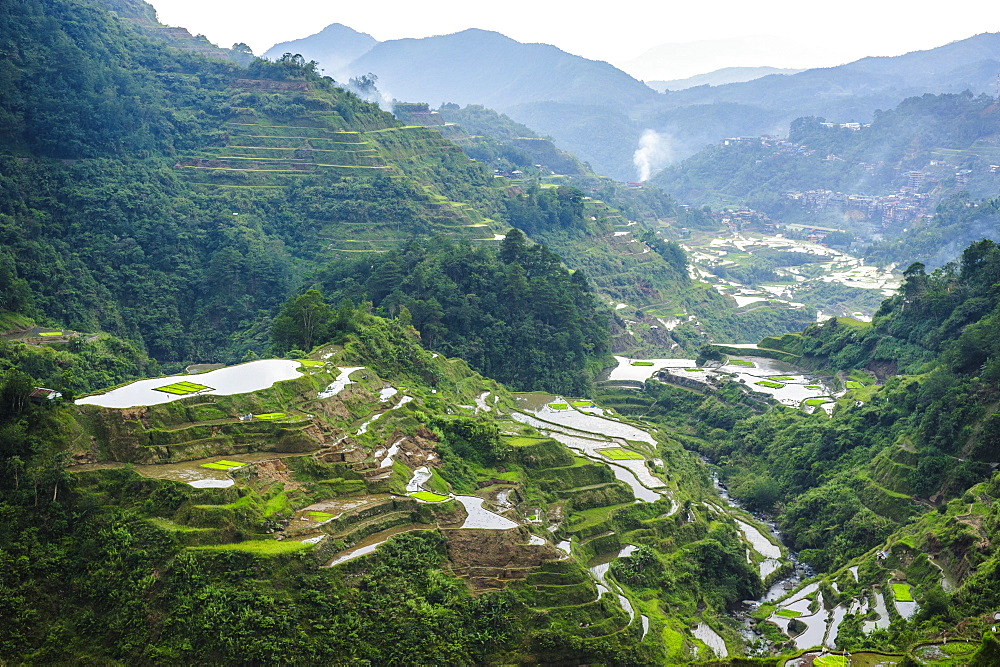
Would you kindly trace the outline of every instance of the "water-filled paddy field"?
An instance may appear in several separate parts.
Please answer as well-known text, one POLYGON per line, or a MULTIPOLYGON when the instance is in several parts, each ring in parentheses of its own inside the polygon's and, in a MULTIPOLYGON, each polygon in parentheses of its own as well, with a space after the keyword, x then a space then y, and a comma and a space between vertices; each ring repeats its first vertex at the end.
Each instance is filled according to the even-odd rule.
POLYGON ((269 359, 255 361, 188 376, 172 376, 140 380, 107 392, 78 399, 75 403, 79 405, 95 405, 108 408, 127 408, 167 403, 198 394, 227 395, 241 394, 266 389, 281 381, 293 379, 301 376, 299 360, 269 359), (207 388, 196 392, 176 393, 160 390, 187 380, 207 388))
MULTIPOLYGON (((204 465, 214 463, 222 459, 242 463, 254 463, 264 460, 302 455, 298 453, 257 452, 245 454, 231 454, 175 463, 153 464, 139 464, 131 466, 137 473, 145 477, 171 480, 185 483, 201 488, 224 488, 235 484, 227 470, 219 468, 208 468, 204 465)), ((76 472, 104 468, 118 468, 126 465, 121 463, 99 463, 73 466, 69 470, 76 472)))

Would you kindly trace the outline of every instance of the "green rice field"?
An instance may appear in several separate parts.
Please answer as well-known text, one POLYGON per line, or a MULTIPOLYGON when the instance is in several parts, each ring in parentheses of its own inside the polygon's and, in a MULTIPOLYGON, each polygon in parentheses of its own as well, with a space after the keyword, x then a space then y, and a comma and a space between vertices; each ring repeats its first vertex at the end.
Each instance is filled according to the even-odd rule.
POLYGON ((642 454, 621 448, 604 448, 597 451, 611 460, 640 460, 644 458, 642 454))
POLYGON ((430 492, 422 491, 409 493, 409 496, 425 502, 441 502, 449 499, 450 497, 430 492))
POLYGON ((245 463, 225 460, 220 460, 218 461, 202 464, 199 466, 205 468, 221 470, 229 470, 246 465, 245 463))
POLYGON ((276 540, 252 540, 236 543, 194 547, 187 547, 191 550, 210 551, 243 551, 262 556, 276 556, 291 553, 309 548, 311 545, 293 540, 280 541, 276 540))
POLYGON ((654 366, 653 362, 647 361, 632 361, 631 364, 633 366, 654 366))
POLYGON ((785 385, 780 383, 767 380, 762 380, 754 383, 758 385, 770 388, 779 389, 784 387, 785 385))
POLYGON ((752 362, 744 360, 730 358, 727 363, 727 365, 731 365, 750 368, 755 367, 755 364, 752 362))
POLYGON ((911 586, 907 584, 892 584, 892 590, 896 601, 905 602, 913 602, 914 600, 912 593, 911 586))
POLYGON ((154 388, 154 390, 176 395, 183 395, 196 393, 204 390, 211 389, 208 386, 186 381, 181 381, 160 387, 154 388))

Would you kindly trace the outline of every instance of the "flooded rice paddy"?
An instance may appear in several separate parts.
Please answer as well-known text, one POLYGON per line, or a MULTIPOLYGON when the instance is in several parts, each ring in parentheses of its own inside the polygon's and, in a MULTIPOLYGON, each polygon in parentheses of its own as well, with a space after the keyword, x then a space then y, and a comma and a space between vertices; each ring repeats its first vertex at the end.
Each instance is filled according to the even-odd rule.
MULTIPOLYGON (((624 611, 628 614, 630 622, 635 621, 636 613, 628 598, 619 592, 613 583, 607 581, 606 576, 612 562, 617 558, 629 556, 638 549, 633 545, 625 545, 619 552, 599 556, 592 560, 588 568, 596 583, 599 598, 605 593, 609 593, 615 588, 615 593, 624 611)), ((649 620, 645 615, 640 615, 643 629, 643 637, 648 630, 649 620)))
POLYGON ((467 518, 460 528, 470 528, 504 530, 519 527, 518 523, 483 508, 484 499, 473 496, 460 496, 454 496, 465 508, 468 514, 467 518))
MULTIPOLYGON (((199 488, 225 488, 231 486, 235 483, 226 470, 201 467, 207 463, 213 463, 223 459, 246 463, 253 463, 265 460, 302 455, 295 453, 258 452, 245 454, 231 454, 175 463, 151 464, 138 464, 132 466, 133 470, 144 477, 171 480, 186 483, 199 488)), ((76 472, 105 468, 116 468, 125 467, 123 463, 108 462, 110 463, 85 464, 70 467, 69 470, 76 472)))
POLYGON ((269 359, 254 361, 194 375, 172 376, 140 380, 102 394, 97 394, 78 399, 75 403, 79 405, 95 405, 108 408, 127 408, 163 404, 198 394, 225 395, 241 394, 266 389, 278 382, 297 378, 303 374, 297 369, 302 365, 299 361, 283 359, 269 359), (185 380, 192 377, 197 377, 197 383, 209 388, 200 392, 188 394, 174 394, 155 390, 180 380, 185 380))
POLYGON ((691 359, 634 359, 615 355, 618 365, 610 373, 607 380, 612 381, 634 381, 643 382, 651 377, 660 370, 667 368, 678 368, 693 367, 696 363, 691 359), (638 361, 652 365, 632 365, 632 361, 638 361))
POLYGON ((322 391, 318 392, 317 398, 322 399, 330 398, 338 394, 350 384, 354 383, 348 378, 353 372, 364 369, 364 367, 341 367, 339 376, 322 391))
MULTIPOLYGON (((696 245, 682 245, 690 259, 689 272, 692 277, 712 284, 717 291, 734 299, 738 309, 762 302, 780 303, 792 308, 801 308, 805 305, 796 299, 799 291, 823 283, 838 283, 850 288, 876 291, 885 296, 891 296, 899 286, 901 277, 892 266, 885 269, 865 264, 863 260, 846 253, 809 242, 793 240, 779 236, 767 236, 736 233, 727 238, 718 238, 696 245), (776 270, 780 282, 748 286, 716 274, 717 267, 734 266, 738 258, 764 248, 814 256, 812 261, 805 264, 782 267, 776 270)), ((837 301, 822 306, 833 315, 850 315, 869 320, 871 313, 853 312, 857 307, 848 302, 837 301)))
POLYGON ((539 431, 587 457, 609 465, 616 478, 629 486, 637 500, 651 502, 661 499, 663 495, 653 489, 666 487, 664 482, 650 472, 645 460, 611 461, 597 451, 610 445, 619 446, 624 443, 611 438, 623 438, 619 433, 628 433, 634 440, 655 441, 649 433, 626 424, 590 414, 581 413, 572 408, 557 411, 547 406, 550 400, 556 398, 550 396, 540 401, 537 395, 526 395, 527 400, 522 400, 523 396, 517 396, 518 406, 534 413, 528 414, 515 412, 510 415, 516 420, 534 427, 539 431), (561 424, 554 421, 551 415, 560 415, 561 424), (577 414, 580 419, 569 416, 570 411, 577 414))
POLYGON ((710 627, 707 623, 702 622, 695 625, 691 630, 693 636, 701 641, 712 650, 718 658, 724 658, 728 657, 728 651, 725 642, 721 636, 710 627))
POLYGON ((617 356, 618 366, 611 371, 608 380, 622 380, 645 381, 664 369, 676 377, 704 383, 714 382, 725 378, 744 384, 749 390, 769 394, 782 404, 797 407, 808 399, 831 398, 833 389, 825 378, 812 374, 805 374, 793 365, 774 359, 753 356, 753 350, 758 347, 754 344, 726 344, 727 347, 747 349, 747 354, 737 359, 753 364, 753 366, 726 364, 720 367, 697 368, 693 359, 650 359, 651 366, 631 366, 634 360, 617 356), (770 380, 774 377, 784 378, 780 380, 770 380))

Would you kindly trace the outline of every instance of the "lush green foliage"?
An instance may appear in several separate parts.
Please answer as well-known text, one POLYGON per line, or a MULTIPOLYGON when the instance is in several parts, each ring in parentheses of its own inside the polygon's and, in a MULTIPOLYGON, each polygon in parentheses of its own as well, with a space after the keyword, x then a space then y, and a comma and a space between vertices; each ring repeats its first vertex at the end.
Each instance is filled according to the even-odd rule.
MULTIPOLYGON (((242 552, 185 550, 166 532, 155 527, 132 512, 113 507, 97 511, 94 497, 83 491, 64 504, 47 503, 37 509, 6 496, 0 507, 6 529, 0 540, 0 556, 5 564, 0 578, 0 655, 45 662, 82 660, 238 662, 340 661, 417 663, 432 655, 454 662, 482 662, 522 638, 521 607, 511 594, 500 593, 471 598, 464 584, 439 570, 444 554, 442 538, 432 533, 402 535, 382 547, 377 554, 349 567, 317 571, 309 556, 265 556, 242 552)), ((118 483, 139 495, 150 483, 126 477, 118 483)))
POLYGON ((607 314, 598 307, 583 272, 568 272, 553 253, 541 245, 528 246, 521 232, 510 230, 498 253, 491 248, 476 249, 439 240, 424 248, 412 243, 396 251, 362 258, 352 263, 332 264, 315 275, 333 300, 361 297, 370 301, 379 313, 400 318, 417 330, 424 345, 443 354, 465 358, 476 370, 518 388, 580 394, 586 392, 595 364, 599 365, 607 349, 607 314))

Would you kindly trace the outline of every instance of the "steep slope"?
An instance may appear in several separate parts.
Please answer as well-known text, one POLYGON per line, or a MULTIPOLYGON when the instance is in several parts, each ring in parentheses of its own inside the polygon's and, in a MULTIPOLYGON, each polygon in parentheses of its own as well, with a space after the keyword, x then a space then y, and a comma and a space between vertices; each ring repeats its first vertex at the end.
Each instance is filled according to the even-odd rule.
MULTIPOLYGON (((121 396, 139 396, 138 384, 177 387, 177 376, 148 381, 87 396, 78 403, 20 401, 21 388, 4 376, 0 465, 12 474, 0 477, 0 506, 8 520, 1 541, 0 655, 6 660, 261 661, 328 660, 502 662, 516 661, 651 662, 688 659, 705 645, 686 629, 692 617, 717 626, 736 649, 739 635, 717 621, 725 607, 760 590, 729 511, 702 509, 701 499, 713 495, 695 459, 670 438, 605 414, 602 418, 564 406, 539 406, 537 394, 517 401, 500 385, 472 372, 464 362, 423 351, 406 323, 375 318, 360 309, 346 313, 337 343, 320 346, 305 360, 271 360, 240 366, 241 383, 256 383, 265 364, 293 368, 295 377, 236 393, 207 388, 186 397, 181 390, 127 407, 103 407, 121 396), (574 414, 584 421, 569 429, 558 422, 574 414), (629 452, 632 468, 605 452, 629 452), (68 456, 90 463, 63 470, 68 456), (5 437, 27 428, 30 438, 5 437)), ((186 383, 219 385, 221 370, 183 376, 186 383)))
POLYGON ((240 358, 248 345, 262 351, 259 330, 307 269, 347 251, 381 249, 402 239, 440 235, 494 244, 503 195, 490 174, 433 131, 400 125, 391 116, 337 88, 301 60, 255 61, 248 68, 174 49, 93 5, 69 1, 46 4, 28 0, 10 6, 2 16, 10 85, 0 90, 2 205, 4 254, 12 279, 23 280, 37 310, 64 326, 86 331, 104 330, 135 339, 159 360, 240 358), (231 349, 230 338, 239 328, 256 329, 231 349))
POLYGON ((796 330, 813 321, 813 311, 777 303, 758 303, 752 308, 736 313, 722 295, 703 281, 689 277, 684 252, 673 242, 685 229, 714 230, 718 223, 702 211, 681 206, 657 188, 618 183, 593 173, 589 166, 556 149, 549 139, 539 137, 508 117, 478 105, 445 105, 433 112, 426 104, 396 104, 393 112, 405 122, 432 127, 459 144, 467 154, 488 165, 510 185, 505 203, 509 222, 555 251, 570 267, 584 271, 599 293, 616 308, 611 351, 627 354, 661 354, 664 349, 693 356, 706 340, 751 342, 770 332, 796 330), (688 321, 669 328, 661 319, 672 320, 679 315, 688 321))

